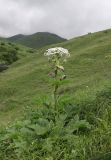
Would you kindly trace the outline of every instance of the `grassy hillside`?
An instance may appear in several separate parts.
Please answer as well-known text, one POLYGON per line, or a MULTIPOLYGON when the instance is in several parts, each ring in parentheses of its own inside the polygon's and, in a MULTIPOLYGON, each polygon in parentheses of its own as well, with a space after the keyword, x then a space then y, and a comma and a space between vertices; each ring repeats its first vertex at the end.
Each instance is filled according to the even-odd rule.
POLYGON ((59 43, 65 41, 65 39, 60 37, 60 36, 50 33, 46 32, 40 32, 30 35, 21 35, 21 34, 13 36, 13 37, 8 38, 9 41, 24 45, 32 48, 38 48, 36 49, 43 47, 47 45, 59 43))
MULTIPOLYGON (((36 152, 36 156, 45 158, 48 160, 53 160, 50 158, 58 156, 57 160, 61 159, 68 160, 87 160, 91 159, 100 160, 109 160, 111 157, 110 153, 111 149, 111 82, 111 30, 105 31, 87 35, 72 39, 63 43, 57 44, 57 46, 61 46, 68 49, 71 53, 71 57, 65 65, 68 82, 67 85, 61 87, 59 93, 62 97, 60 102, 60 106, 74 106, 73 112, 79 115, 80 119, 84 119, 88 121, 92 128, 90 132, 79 132, 75 129, 74 135, 69 135, 69 131, 67 137, 72 138, 67 141, 68 147, 65 143, 67 138, 63 140, 64 139, 57 140, 54 143, 55 148, 51 151, 43 149, 43 153, 39 147, 40 152, 36 152), (62 149, 63 153, 58 152, 62 149), (103 155, 108 158, 104 159, 103 155), (76 105, 76 111, 74 110, 76 105), (62 158, 59 157, 61 154, 62 158)), ((35 53, 37 54, 32 54, 22 59, 11 65, 10 69, 0 74, 0 125, 2 126, 11 124, 20 118, 24 115, 28 108, 32 108, 34 109, 42 106, 43 101, 49 103, 50 98, 48 98, 51 94, 51 85, 49 81, 48 73, 50 70, 46 57, 42 56, 46 48, 42 48, 35 53)), ((27 116, 28 122, 24 121, 22 128, 23 133, 26 135, 24 128, 29 121, 33 122, 36 118, 37 120, 38 112, 33 111, 34 117, 27 116)), ((37 144, 46 144, 46 141, 44 141, 44 137, 45 136, 41 137, 43 141, 39 141, 40 134, 36 140, 37 144)), ((48 145, 52 145, 48 143, 48 142, 54 138, 50 137, 52 135, 47 135, 49 136, 47 140, 48 145)), ((22 159, 27 159, 24 152, 22 159)), ((29 160, 32 158, 28 152, 29 156, 29 160)), ((88 123, 83 124, 83 121, 82 125, 88 125, 88 123)), ((31 156, 34 156, 31 150, 31 156)), ((75 117, 75 121, 79 118, 75 117)), ((11 133, 13 132, 13 128, 12 131, 8 131, 11 133)), ((34 148, 34 155, 36 149, 34 148)), ((21 124, 17 124, 17 128, 19 125, 21 124)), ((60 118, 58 123, 61 121, 60 118)), ((49 148, 50 146, 46 146, 49 148)))
MULTIPOLYGON (((102 90, 110 83, 111 73, 110 74, 111 60, 111 32, 109 29, 108 33, 104 32, 95 33, 90 35, 88 35, 73 39, 64 43, 57 45, 67 48, 71 52, 71 56, 70 60, 66 64, 66 71, 70 82, 65 89, 67 94, 71 93, 71 97, 77 101, 84 100, 89 97, 94 100, 97 92, 102 90)), ((36 52, 36 54, 31 54, 24 58, 11 65, 10 69, 0 74, 0 100, 1 118, 5 119, 7 123, 8 119, 7 117, 9 112, 16 112, 22 111, 23 107, 33 104, 37 105, 37 96, 43 94, 50 93, 50 85, 48 82, 49 78, 47 75, 49 70, 47 60, 43 55, 45 48, 36 52)), ((13 117, 15 114, 10 115, 13 117)), ((4 123, 5 121, 0 121, 4 123)))
POLYGON ((22 58, 28 56, 26 55, 30 54, 34 52, 34 50, 27 47, 21 46, 23 45, 19 45, 9 42, 8 42, 4 40, 0 40, 0 72, 4 71, 6 69, 13 63, 22 58))

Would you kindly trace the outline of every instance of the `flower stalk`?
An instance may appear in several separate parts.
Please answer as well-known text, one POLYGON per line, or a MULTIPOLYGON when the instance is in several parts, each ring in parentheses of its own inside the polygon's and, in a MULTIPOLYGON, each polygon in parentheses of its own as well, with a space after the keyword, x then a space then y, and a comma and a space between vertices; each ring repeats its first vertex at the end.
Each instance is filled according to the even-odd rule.
POLYGON ((56 112, 59 109, 57 108, 58 102, 58 91, 60 84, 60 82, 64 80, 66 77, 66 75, 64 75, 64 68, 61 64, 65 61, 63 60, 67 60, 65 59, 71 56, 70 55, 67 49, 61 48, 62 47, 58 47, 54 48, 51 48, 47 50, 44 54, 46 56, 48 56, 49 61, 53 67, 54 69, 53 73, 51 74, 55 76, 51 76, 54 78, 54 88, 53 92, 54 102, 54 108, 56 112))
MULTIPOLYGON (((57 109, 57 95, 58 87, 59 87, 57 83, 56 82, 54 86, 53 96, 54 94, 54 107, 56 111, 57 109)), ((56 66, 55 71, 55 82, 57 81, 58 68, 56 66)))

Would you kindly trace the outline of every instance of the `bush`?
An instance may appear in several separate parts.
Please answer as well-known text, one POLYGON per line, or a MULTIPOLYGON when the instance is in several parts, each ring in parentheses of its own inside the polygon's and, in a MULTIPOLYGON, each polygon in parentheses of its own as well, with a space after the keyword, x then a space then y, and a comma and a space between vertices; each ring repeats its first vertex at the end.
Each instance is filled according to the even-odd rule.
POLYGON ((12 46, 13 44, 10 42, 7 43, 12 46))
POLYGON ((8 65, 13 63, 14 62, 18 60, 18 58, 16 50, 12 50, 14 49, 11 50, 7 52, 2 53, 2 55, 1 59, 7 63, 5 64, 9 64, 8 65))
POLYGON ((32 49, 31 49, 26 52, 33 53, 34 53, 34 50, 32 49))
MULTIPOLYGON (((19 48, 14 49, 14 48, 8 45, 5 45, 4 41, 3 43, 2 41, 0 48, 0 62, 6 64, 4 65, 9 65, 18 60, 18 51, 17 53, 18 49, 19 48)), ((12 45, 11 43, 10 45, 12 45)))
POLYGON ((19 47, 14 47, 16 48, 14 49, 18 51, 19 49, 19 47))
POLYGON ((105 30, 104 33, 107 34, 108 32, 108 30, 105 30))
POLYGON ((4 64, 0 64, 0 72, 2 72, 4 70, 8 69, 8 66, 4 64))
POLYGON ((6 44, 3 42, 1 42, 1 46, 4 46, 6 44))

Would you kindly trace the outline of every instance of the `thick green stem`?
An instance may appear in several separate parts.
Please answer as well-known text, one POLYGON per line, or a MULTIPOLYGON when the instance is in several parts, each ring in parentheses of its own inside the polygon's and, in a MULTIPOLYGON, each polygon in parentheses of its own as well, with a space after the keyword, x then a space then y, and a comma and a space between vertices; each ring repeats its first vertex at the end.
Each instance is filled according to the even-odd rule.
POLYGON ((54 93, 54 107, 56 111, 57 109, 57 96, 58 84, 56 83, 57 79, 58 70, 59 69, 55 68, 55 80, 54 91, 53 95, 54 93))
POLYGON ((59 86, 58 82, 61 80, 59 76, 58 78, 58 71, 61 69, 59 68, 60 64, 59 58, 58 55, 55 59, 55 68, 54 73, 55 77, 54 75, 55 81, 53 94, 54 96, 54 108, 56 112, 58 108, 57 109, 58 101, 58 93, 57 93, 59 86))

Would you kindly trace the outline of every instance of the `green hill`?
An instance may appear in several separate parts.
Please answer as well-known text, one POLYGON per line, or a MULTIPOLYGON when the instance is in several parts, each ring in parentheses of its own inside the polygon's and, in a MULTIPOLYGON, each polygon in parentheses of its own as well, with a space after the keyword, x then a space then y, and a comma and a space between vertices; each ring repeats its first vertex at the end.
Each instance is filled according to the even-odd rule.
MULTIPOLYGON (((65 89, 67 94, 71 94, 73 98, 80 101, 84 100, 89 97, 94 100, 97 92, 104 89, 107 84, 110 84, 111 76, 110 67, 111 69, 111 30, 108 30, 106 34, 106 31, 105 31, 92 34, 72 39, 63 43, 56 45, 66 48, 71 52, 71 56, 70 60, 66 64, 66 71, 70 82, 65 89)), ((46 57, 45 58, 43 54, 46 48, 44 48, 37 51, 36 54, 30 54, 26 57, 19 60, 15 63, 10 66, 10 69, 0 74, 0 107, 1 113, 0 118, 6 119, 0 122, 6 123, 15 117, 16 117, 16 112, 22 112, 23 107, 30 105, 37 105, 36 99, 39 95, 43 93, 45 94, 50 92, 48 81, 48 76, 47 76, 49 69, 47 66, 48 65, 46 57), (11 116, 10 113, 14 113, 11 116)))
MULTIPOLYGON (((50 70, 46 57, 43 54, 48 47, 59 46, 66 48, 71 52, 71 56, 65 65, 65 70, 68 81, 67 85, 60 87, 59 93, 62 97, 60 104, 60 106, 67 106, 66 115, 61 115, 61 119, 58 120, 53 132, 51 134, 47 133, 44 138, 44 133, 46 133, 43 128, 34 128, 34 124, 29 123, 36 123, 38 116, 41 116, 38 123, 42 123, 42 125, 46 125, 48 122, 43 119, 50 117, 52 125, 51 113, 49 114, 47 110, 39 111, 33 111, 23 122, 19 121, 11 131, 10 127, 7 136, 15 140, 15 148, 13 148, 13 144, 8 147, 8 151, 5 150, 5 145, 9 143, 8 139, 4 144, 3 143, 5 152, 8 156, 14 160, 14 156, 18 153, 23 156, 21 159, 27 160, 33 158, 35 160, 38 156, 40 160, 44 159, 51 160, 54 158, 58 160, 62 159, 65 160, 88 160, 92 159, 97 160, 97 159, 106 160, 105 157, 110 160, 111 140, 111 30, 104 31, 85 35, 56 45, 52 45, 41 49, 36 52, 25 57, 12 64, 9 69, 1 73, 0 74, 0 126, 8 126, 24 116, 24 113, 42 106, 43 102, 49 103, 52 89, 48 74, 50 70), (76 116, 68 118, 63 129, 61 126, 67 114, 71 114, 70 111, 76 116), (73 120, 68 129, 66 128, 67 124, 70 120, 73 120), (71 129, 76 120, 77 123, 73 132, 71 129), (58 133, 61 128, 65 133, 58 133), (15 149, 14 155, 11 157, 10 156, 13 151, 15 149), (32 135, 32 131, 34 131, 34 136, 30 139, 32 135), (42 117, 42 111, 43 113, 47 117, 42 117), (30 131, 28 130, 28 126, 32 127, 30 131), (90 130, 84 130, 86 126, 90 130), (22 144, 27 151, 23 150, 22 144), (27 148, 30 142, 31 147, 27 148), (68 135, 64 136, 64 135, 68 131, 68 135), (10 151, 10 146, 14 149, 10 151), (22 152, 18 149, 22 147, 22 152), (41 122, 41 118, 45 121, 41 122), (79 126, 81 130, 77 129, 79 126)), ((2 150, 0 153, 3 156, 2 150)))
POLYGON ((20 34, 13 36, 8 38, 8 40, 16 43, 17 41, 25 37, 24 35, 20 34))
POLYGON ((34 48, 38 48, 37 49, 45 46, 48 45, 59 43, 64 41, 67 39, 62 38, 59 36, 58 35, 46 32, 40 32, 30 35, 21 35, 23 34, 16 35, 7 39, 8 40, 11 42, 13 42, 24 45, 28 47, 34 48))

